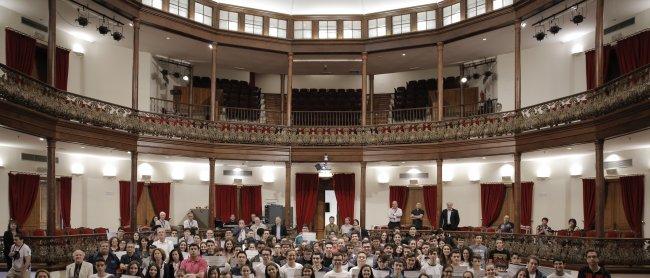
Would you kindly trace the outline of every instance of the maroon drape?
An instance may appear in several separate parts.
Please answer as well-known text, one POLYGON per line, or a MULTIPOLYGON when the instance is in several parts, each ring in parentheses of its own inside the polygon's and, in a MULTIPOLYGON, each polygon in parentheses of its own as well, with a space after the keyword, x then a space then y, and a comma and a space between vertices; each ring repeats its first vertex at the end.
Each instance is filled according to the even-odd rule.
POLYGON ((56 47, 55 80, 55 87, 61 90, 67 90, 68 77, 69 61, 69 51, 61 48, 56 47))
MULTIPOLYGON (((585 53, 586 65, 587 89, 594 89, 596 84, 595 71, 596 64, 595 63, 595 50, 590 50, 585 53)), ((607 77, 609 61, 610 56, 613 48, 609 45, 603 45, 603 82, 607 82, 607 77)))
POLYGON ((31 74, 34 65, 36 49, 36 39, 21 34, 9 29, 6 29, 6 58, 7 66, 15 69, 27 75, 31 74))
POLYGON ((428 219, 432 227, 434 227, 438 224, 437 215, 438 217, 437 198, 437 186, 423 186, 423 194, 425 206, 425 211, 428 219))
POLYGON ((60 188, 59 192, 60 204, 61 210, 60 210, 63 227, 67 228, 71 226, 70 221, 71 223, 71 185, 72 177, 59 177, 59 188, 60 188))
POLYGON ((319 182, 318 174, 304 173, 296 173, 296 185, 295 189, 296 195, 296 226, 298 230, 304 225, 310 225, 314 217, 316 208, 319 182))
POLYGON ((157 214, 160 212, 165 212, 167 216, 171 216, 169 209, 170 209, 170 196, 171 184, 168 182, 164 183, 150 183, 149 190, 155 212, 157 214))
POLYGON ((332 184, 335 192, 337 203, 337 207, 339 223, 344 223, 341 221, 348 217, 354 220, 354 211, 355 189, 355 174, 333 174, 333 180, 332 184))
POLYGON ((481 184, 481 198, 482 220, 482 225, 485 227, 489 227, 498 217, 504 201, 505 197, 505 185, 501 183, 497 183, 493 184, 481 184))
POLYGON ((521 204, 520 221, 521 225, 527 226, 531 226, 532 214, 533 190, 533 182, 521 182, 521 204))
POLYGON ((650 42, 650 31, 646 31, 619 41, 618 41, 615 47, 619 65, 620 73, 625 74, 630 72, 649 63, 650 63, 650 52, 649 48, 650 42))
MULTIPOLYGON (((119 181, 120 199, 120 224, 123 228, 130 225, 130 181, 119 181)), ((144 186, 144 182, 137 182, 137 195, 136 206, 140 199, 144 186)))
POLYGON ((257 185, 258 186, 245 186, 241 187, 241 199, 242 217, 247 223, 253 221, 250 219, 250 215, 254 213, 258 216, 261 216, 262 211, 262 207, 261 186, 257 185))
POLYGON ((591 230, 595 222, 595 179, 582 179, 583 183, 583 201, 584 223, 584 230, 591 230))
POLYGON ((389 207, 390 207, 393 201, 397 201, 399 209, 400 208, 404 208, 406 204, 408 196, 408 187, 406 186, 390 186, 389 189, 389 204, 388 202, 389 207))
POLYGON ((644 204, 644 176, 624 176, 620 177, 621 195, 623 203, 624 212, 629 225, 636 232, 637 236, 642 236, 642 223, 644 204))
POLYGON ((232 214, 236 214, 237 190, 236 186, 228 185, 215 185, 215 192, 214 190, 215 198, 215 208, 216 218, 221 220, 227 222, 232 214))
POLYGON ((38 196, 40 177, 39 175, 16 173, 9 173, 9 193, 8 195, 10 211, 10 217, 16 221, 19 226, 21 226, 25 223, 38 196))

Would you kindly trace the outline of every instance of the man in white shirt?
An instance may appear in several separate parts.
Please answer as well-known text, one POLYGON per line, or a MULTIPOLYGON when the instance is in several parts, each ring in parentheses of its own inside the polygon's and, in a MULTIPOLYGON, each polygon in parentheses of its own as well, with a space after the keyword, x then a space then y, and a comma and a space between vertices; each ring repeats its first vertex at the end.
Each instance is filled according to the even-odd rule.
POLYGON ((23 235, 17 234, 14 237, 14 244, 10 248, 9 256, 12 260, 11 268, 8 272, 6 276, 8 278, 30 278, 31 258, 31 251, 30 247, 24 244, 22 236, 23 235))
POLYGON ((164 211, 160 211, 158 219, 155 221, 155 225, 158 226, 166 231, 171 230, 171 226, 168 220, 166 220, 166 214, 164 211))
POLYGON ((349 272, 343 269, 343 257, 341 253, 335 253, 333 256, 332 270, 328 272, 324 275, 324 278, 350 278, 351 276, 349 272))
POLYGON ((342 236, 343 235, 348 235, 349 237, 352 227, 353 229, 353 226, 349 217, 346 217, 344 220, 344 224, 340 227, 342 236))
POLYGON ((194 216, 192 212, 188 212, 187 217, 189 219, 184 220, 183 225, 184 228, 195 229, 199 229, 197 220, 194 219, 194 216))
POLYGON ((156 232, 156 236, 157 240, 152 244, 157 248, 162 249, 165 253, 166 257, 169 257, 169 253, 174 249, 174 244, 166 240, 166 234, 164 229, 163 228, 159 228, 156 232))
POLYGON ((297 256, 297 254, 295 250, 289 250, 286 255, 286 264, 284 265, 280 268, 280 277, 283 278, 294 278, 301 277, 301 273, 303 266, 300 264, 296 262, 297 256))
POLYGON ((398 207, 397 201, 393 201, 391 207, 388 212, 388 220, 389 220, 388 224, 388 228, 391 229, 399 228, 402 214, 402 210, 398 207))
POLYGON ((255 217, 252 221, 254 223, 250 226, 250 230, 252 230, 255 234, 255 239, 258 240, 260 239, 260 235, 258 234, 258 230, 261 229, 262 229, 266 230, 267 228, 265 224, 261 223, 261 221, 259 217, 255 217))
MULTIPOLYGON (((257 264, 253 263, 253 266, 256 278, 264 278, 265 276, 265 272, 267 265, 271 264, 275 264, 277 267, 277 264, 271 260, 272 258, 272 250, 269 248, 265 248, 260 251, 260 254, 262 259, 261 263, 257 264)), ((279 265, 278 268, 280 268, 279 265)))
POLYGON ((573 276, 569 274, 564 272, 564 263, 562 259, 555 259, 553 260, 555 272, 547 276, 547 278, 555 278, 566 277, 573 278, 573 276))
POLYGON ((436 248, 429 248, 428 258, 425 263, 421 266, 421 273, 425 274, 432 278, 439 278, 442 276, 443 266, 438 263, 437 252, 436 248))

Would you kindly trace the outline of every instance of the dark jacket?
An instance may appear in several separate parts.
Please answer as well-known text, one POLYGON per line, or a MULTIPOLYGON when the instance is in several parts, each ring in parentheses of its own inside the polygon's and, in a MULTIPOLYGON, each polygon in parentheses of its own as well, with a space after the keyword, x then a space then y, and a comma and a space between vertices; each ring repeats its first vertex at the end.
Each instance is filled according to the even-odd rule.
POLYGON ((451 221, 452 222, 448 223, 447 214, 447 209, 445 209, 441 212, 439 220, 439 227, 441 227, 445 230, 456 230, 458 227, 460 220, 458 210, 454 209, 452 209, 451 216, 451 221))
MULTIPOLYGON (((283 225, 281 225, 280 228, 281 237, 286 237, 287 235, 287 230, 285 226, 283 225)), ((276 235, 277 225, 273 225, 270 230, 270 234, 275 237, 276 235)))
POLYGON ((9 230, 8 230, 4 232, 3 239, 3 247, 4 245, 3 253, 4 257, 8 257, 11 247, 14 243, 14 238, 12 232, 9 230))
MULTIPOLYGON (((120 260, 119 259, 114 253, 110 252, 109 253, 106 260, 105 259, 106 265, 106 272, 115 275, 116 271, 120 264, 120 260)), ((89 257, 87 261, 93 264, 93 272, 96 273, 96 268, 94 267, 95 263, 102 255, 98 253, 95 254, 89 257)))

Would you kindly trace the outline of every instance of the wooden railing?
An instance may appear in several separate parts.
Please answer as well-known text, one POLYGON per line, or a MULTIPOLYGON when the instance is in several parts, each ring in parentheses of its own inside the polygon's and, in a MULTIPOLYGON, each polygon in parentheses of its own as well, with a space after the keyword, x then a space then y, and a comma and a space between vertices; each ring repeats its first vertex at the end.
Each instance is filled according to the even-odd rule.
POLYGON ((650 96, 650 66, 646 66, 620 77, 596 89, 557 99, 516 110, 431 122, 387 124, 366 126, 322 127, 288 126, 253 123, 235 123, 194 119, 181 116, 140 111, 75 94, 58 90, 12 69, 0 64, 0 100, 16 104, 66 120, 145 135, 160 136, 220 143, 289 145, 374 145, 420 143, 486 138, 517 134, 541 129, 570 124, 598 117, 625 107, 649 100, 650 96))

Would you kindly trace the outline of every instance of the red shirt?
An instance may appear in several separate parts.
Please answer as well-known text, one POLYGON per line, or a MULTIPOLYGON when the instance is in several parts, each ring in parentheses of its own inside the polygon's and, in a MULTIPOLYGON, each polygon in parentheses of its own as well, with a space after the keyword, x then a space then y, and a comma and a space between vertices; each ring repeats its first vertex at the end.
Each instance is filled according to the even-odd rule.
POLYGON ((188 274, 196 274, 203 273, 207 270, 208 266, 207 265, 207 261, 201 257, 197 257, 197 259, 192 261, 191 257, 187 257, 189 258, 183 260, 180 265, 180 269, 182 269, 188 274))

